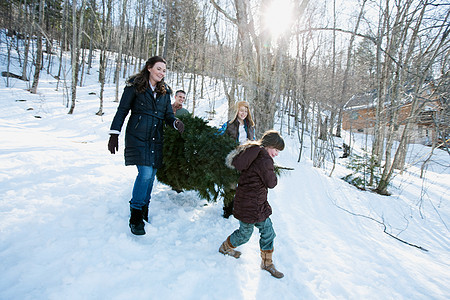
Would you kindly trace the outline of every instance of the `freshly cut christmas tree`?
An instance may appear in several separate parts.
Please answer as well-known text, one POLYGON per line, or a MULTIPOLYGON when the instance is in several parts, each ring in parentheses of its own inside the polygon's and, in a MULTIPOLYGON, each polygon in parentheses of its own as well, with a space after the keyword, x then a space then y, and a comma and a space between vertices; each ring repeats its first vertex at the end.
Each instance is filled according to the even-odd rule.
POLYGON ((225 165, 225 158, 238 144, 232 138, 227 135, 217 135, 218 129, 208 125, 206 121, 200 118, 187 115, 179 117, 186 127, 182 135, 177 131, 167 127, 164 130, 163 167, 159 168, 157 172, 157 179, 161 182, 170 186, 175 190, 193 190, 197 191, 200 197, 209 201, 216 201, 219 196, 229 199, 229 195, 226 195, 225 188, 237 183, 238 179, 238 172, 229 168, 225 165))

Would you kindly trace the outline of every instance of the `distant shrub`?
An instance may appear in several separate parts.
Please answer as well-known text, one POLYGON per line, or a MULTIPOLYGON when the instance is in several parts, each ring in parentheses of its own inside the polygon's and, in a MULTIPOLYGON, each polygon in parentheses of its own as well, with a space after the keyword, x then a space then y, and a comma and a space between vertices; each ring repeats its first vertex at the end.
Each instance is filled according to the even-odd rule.
POLYGON ((343 180, 349 183, 362 190, 365 190, 375 188, 378 184, 380 180, 381 176, 381 171, 380 167, 376 163, 376 158, 366 153, 365 152, 363 156, 355 154, 352 154, 349 158, 347 165, 348 170, 349 169, 354 171, 346 176, 342 177, 343 180))

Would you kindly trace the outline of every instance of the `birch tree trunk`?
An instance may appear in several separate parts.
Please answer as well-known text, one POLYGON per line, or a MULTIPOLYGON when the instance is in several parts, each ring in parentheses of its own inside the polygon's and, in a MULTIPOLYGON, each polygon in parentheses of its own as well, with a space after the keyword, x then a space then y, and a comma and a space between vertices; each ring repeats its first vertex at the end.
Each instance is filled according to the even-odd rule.
POLYGON ((114 102, 119 102, 119 77, 121 69, 122 61, 122 52, 123 46, 122 48, 125 25, 125 20, 127 4, 127 0, 121 0, 123 1, 122 12, 120 22, 120 26, 121 30, 120 30, 118 54, 116 63, 115 76, 116 89, 115 90, 115 98, 114 102))
POLYGON ((66 26, 68 18, 68 0, 64 0, 63 11, 63 18, 62 22, 63 34, 62 39, 63 39, 60 43, 60 50, 59 65, 57 77, 57 83, 56 90, 58 90, 62 75, 61 73, 63 65, 63 52, 65 48, 67 37, 67 26, 66 26))
POLYGON ((80 13, 79 24, 77 24, 77 0, 73 0, 72 7, 72 13, 73 31, 71 52, 72 72, 72 76, 71 93, 72 97, 71 106, 69 110, 68 114, 73 114, 75 106, 76 100, 77 94, 76 96, 79 70, 80 66, 79 61, 82 36, 83 30, 84 16, 84 12, 85 0, 82 0, 80 9, 80 13))
POLYGON ((160 55, 160 33, 161 29, 162 11, 164 9, 162 9, 164 5, 163 4, 163 0, 160 0, 159 5, 158 4, 159 11, 157 23, 156 27, 156 51, 152 54, 155 55, 160 55))
MULTIPOLYGON (((386 9, 381 9, 383 0, 380 0, 380 9, 376 42, 376 63, 377 85, 377 100, 374 133, 374 140, 372 146, 372 156, 370 169, 373 170, 375 166, 381 166, 382 154, 384 147, 385 127, 387 123, 383 123, 384 108, 384 101, 386 93, 385 88, 387 84, 386 82, 388 76, 385 71, 387 64, 382 62, 382 49, 383 37, 385 36, 385 32, 389 31, 389 0, 386 0, 386 9)), ((372 173, 368 184, 372 186, 374 179, 373 174, 372 173)))
MULTIPOLYGON (((331 113, 330 118, 329 135, 333 135, 334 121, 336 114, 336 107, 339 107, 338 99, 336 99, 336 87, 335 83, 336 77, 336 0, 333 0, 333 24, 332 55, 332 63, 331 86, 331 93, 330 98, 332 102, 330 106, 331 113)), ((320 138, 327 141, 327 137, 322 135, 326 134, 326 127, 324 132, 321 128, 320 138)))
MULTIPOLYGON (((419 103, 424 101, 422 96, 425 79, 428 73, 431 69, 438 55, 448 43, 447 36, 449 28, 448 20, 450 16, 450 11, 448 11, 445 17, 441 22, 441 24, 434 27, 439 29, 438 33, 428 44, 423 52, 418 53, 414 49, 421 43, 418 43, 419 33, 424 17, 428 5, 430 5, 429 1, 425 1, 422 5, 417 6, 416 10, 411 13, 407 11, 409 20, 412 20, 412 16, 416 13, 420 11, 418 18, 414 20, 415 24, 414 29, 411 25, 412 21, 408 21, 404 31, 404 37, 406 37, 406 32, 412 31, 412 35, 408 41, 404 41, 409 43, 406 53, 405 58, 398 61, 398 65, 404 66, 411 65, 410 60, 414 54, 417 65, 414 71, 417 79, 414 83, 414 91, 412 95, 411 107, 410 112, 403 129, 393 160, 390 160, 390 156, 386 155, 383 171, 380 181, 375 190, 381 194, 388 194, 387 189, 395 169, 404 167, 406 153, 412 126, 417 118, 421 104, 419 103)), ((398 71, 399 76, 404 76, 406 71, 404 68, 398 71)))
POLYGON ((77 49, 77 13, 76 15, 77 9, 77 0, 72 0, 72 33, 71 56, 71 68, 72 72, 71 81, 72 79, 71 86, 71 105, 68 114, 73 114, 75 106, 76 100, 77 77, 77 53, 76 55, 77 49))
MULTIPOLYGON (((93 49, 95 27, 97 27, 92 24, 90 27, 90 31, 89 36, 90 36, 89 43, 89 48, 87 74, 90 74, 90 71, 92 67, 93 49)), ((90 17, 92 18, 91 21, 94 22, 96 21, 95 13, 93 12, 96 12, 96 0, 91 0, 91 5, 90 3, 91 8, 90 17)))
POLYGON ((40 71, 42 67, 42 36, 42 32, 44 25, 44 8, 45 0, 40 0, 39 11, 39 24, 37 32, 36 51, 35 70, 34 74, 33 83, 30 89, 30 93, 36 94, 40 75, 40 71))
POLYGON ((106 0, 107 2, 105 5, 105 0, 103 0, 103 13, 101 34, 102 42, 100 58, 99 77, 100 86, 99 109, 96 114, 100 116, 103 115, 103 100, 104 102, 103 96, 106 76, 107 60, 108 60, 107 49, 107 44, 109 39, 110 33, 110 25, 112 6, 112 0, 106 0))
POLYGON ((25 24, 28 24, 26 25, 25 26, 26 30, 25 31, 26 35, 24 49, 24 62, 22 68, 22 80, 27 81, 28 81, 27 71, 28 65, 28 61, 30 42, 30 37, 32 33, 32 22, 29 20, 31 19, 30 15, 28 11, 27 4, 26 0, 24 0, 24 2, 23 6, 25 11, 24 14, 25 24))

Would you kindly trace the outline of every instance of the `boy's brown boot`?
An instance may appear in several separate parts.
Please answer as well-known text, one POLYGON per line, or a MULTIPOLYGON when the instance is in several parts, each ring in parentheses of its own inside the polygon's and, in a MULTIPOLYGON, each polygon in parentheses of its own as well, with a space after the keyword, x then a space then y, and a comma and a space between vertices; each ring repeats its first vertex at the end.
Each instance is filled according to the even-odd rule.
POLYGON ((261 269, 268 271, 271 275, 277 278, 283 278, 284 274, 278 271, 275 267, 272 260, 273 249, 271 250, 261 250, 261 256, 262 260, 261 265, 261 269))
POLYGON ((238 258, 240 257, 241 253, 240 251, 235 250, 234 251, 235 247, 233 247, 230 241, 230 235, 222 244, 219 249, 219 252, 225 255, 228 255, 233 257, 238 258))

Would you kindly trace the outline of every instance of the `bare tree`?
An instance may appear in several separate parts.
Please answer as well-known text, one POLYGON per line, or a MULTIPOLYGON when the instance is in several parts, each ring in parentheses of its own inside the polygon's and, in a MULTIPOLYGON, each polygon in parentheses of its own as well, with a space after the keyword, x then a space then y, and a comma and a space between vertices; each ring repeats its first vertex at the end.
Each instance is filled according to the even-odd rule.
POLYGON ((63 15, 62 24, 63 32, 62 39, 60 42, 60 50, 59 65, 57 77, 57 83, 56 90, 58 90, 60 81, 61 81, 62 74, 61 74, 63 66, 63 53, 67 48, 67 27, 69 26, 66 26, 68 18, 68 0, 64 1, 63 11, 63 15))
POLYGON ((115 102, 119 102, 119 75, 121 70, 122 60, 123 38, 125 34, 125 20, 127 4, 127 0, 123 0, 122 13, 121 12, 120 24, 119 43, 118 47, 119 47, 116 63, 115 78, 116 87, 115 94, 115 102))
POLYGON ((36 94, 37 92, 38 83, 39 81, 40 71, 42 67, 42 34, 44 22, 44 5, 45 1, 44 0, 40 0, 39 11, 39 23, 37 32, 36 51, 35 70, 34 74, 33 83, 30 89, 30 93, 36 94))
MULTIPOLYGON (((277 92, 281 89, 281 81, 273 77, 282 66, 283 59, 286 49, 286 43, 281 42, 281 47, 275 48, 275 53, 271 53, 269 49, 263 46, 270 42, 267 32, 263 32, 257 33, 254 24, 253 14, 249 0, 234 0, 235 16, 229 14, 213 0, 210 0, 211 4, 231 22, 237 27, 241 55, 244 73, 244 78, 242 83, 245 87, 246 97, 252 105, 256 122, 257 122, 256 133, 258 137, 267 129, 273 128, 276 105, 279 95, 277 92)), ((297 17, 301 17, 309 0, 304 0, 296 7, 297 17)), ((269 1, 265 0, 260 2, 260 7, 265 7, 269 1)))
POLYGON ((78 80, 78 76, 80 67, 79 62, 81 43, 83 29, 85 0, 82 0, 80 11, 79 25, 77 22, 77 9, 76 0, 73 0, 72 7, 72 22, 73 30, 71 50, 72 72, 71 99, 71 106, 69 110, 68 114, 73 114, 75 106, 76 100, 76 95, 78 80))
POLYGON ((26 0, 24 0, 23 8, 24 12, 24 23, 28 25, 25 26, 25 33, 28 33, 25 35, 24 56, 24 60, 22 68, 22 80, 27 81, 28 81, 27 71, 28 65, 28 59, 30 43, 30 39, 32 32, 32 24, 34 23, 29 20, 34 16, 29 17, 31 16, 28 12, 28 8, 26 0))
POLYGON ((103 115, 103 100, 104 102, 103 96, 106 76, 106 72, 108 56, 107 51, 107 42, 109 39, 111 27, 110 20, 111 22, 112 8, 112 0, 106 0, 107 2, 105 4, 105 0, 102 1, 103 7, 103 12, 101 34, 102 42, 101 46, 100 61, 99 73, 100 91, 100 104, 99 109, 96 114, 100 116, 103 115))
POLYGON ((348 48, 347 49, 347 57, 346 66, 344 70, 344 73, 342 81, 342 87, 338 104, 338 119, 336 132, 336 136, 341 137, 342 110, 347 98, 348 98, 348 89, 349 73, 352 66, 352 56, 355 38, 359 28, 362 17, 364 13, 365 7, 367 0, 362 0, 361 6, 359 14, 352 34, 351 35, 348 48))
POLYGON ((87 70, 87 74, 90 74, 90 70, 92 67, 92 61, 94 49, 93 50, 94 44, 94 36, 95 28, 97 28, 97 20, 95 12, 96 12, 96 0, 91 0, 90 5, 89 3, 90 8, 89 13, 90 21, 95 23, 88 27, 90 28, 89 35, 89 49, 88 60, 87 64, 88 64, 87 70))
MULTIPOLYGON (((450 14, 449 10, 444 18, 435 24, 438 31, 434 38, 430 40, 425 36, 420 37, 419 34, 427 7, 430 3, 426 0, 423 5, 415 7, 412 13, 408 13, 410 20, 406 22, 407 26, 402 33, 403 43, 400 49, 405 49, 404 55, 399 55, 395 61, 396 71, 395 81, 396 85, 393 95, 397 98, 399 97, 398 89, 404 89, 405 85, 399 84, 405 82, 408 78, 405 74, 410 73, 415 79, 412 85, 414 90, 412 94, 410 113, 405 123, 396 149, 393 158, 391 153, 393 133, 397 126, 396 121, 398 114, 395 109, 391 121, 390 127, 384 160, 383 170, 380 181, 375 190, 381 194, 387 194, 387 189, 395 168, 402 168, 403 166, 412 125, 415 121, 420 110, 422 100, 420 96, 422 93, 427 75, 436 61, 436 59, 443 49, 449 42, 447 38, 449 27, 448 21, 450 14), (411 64, 414 52, 418 44, 425 44, 426 46, 415 52, 415 63, 411 64), (419 14, 416 18, 412 19, 411 15, 419 14), (418 39, 425 39, 421 43, 417 43, 418 39), (411 32, 411 36, 407 38, 407 32, 411 32), (406 66, 411 66, 410 70, 406 69, 406 66)), ((405 4, 409 7, 409 2, 405 4)))

